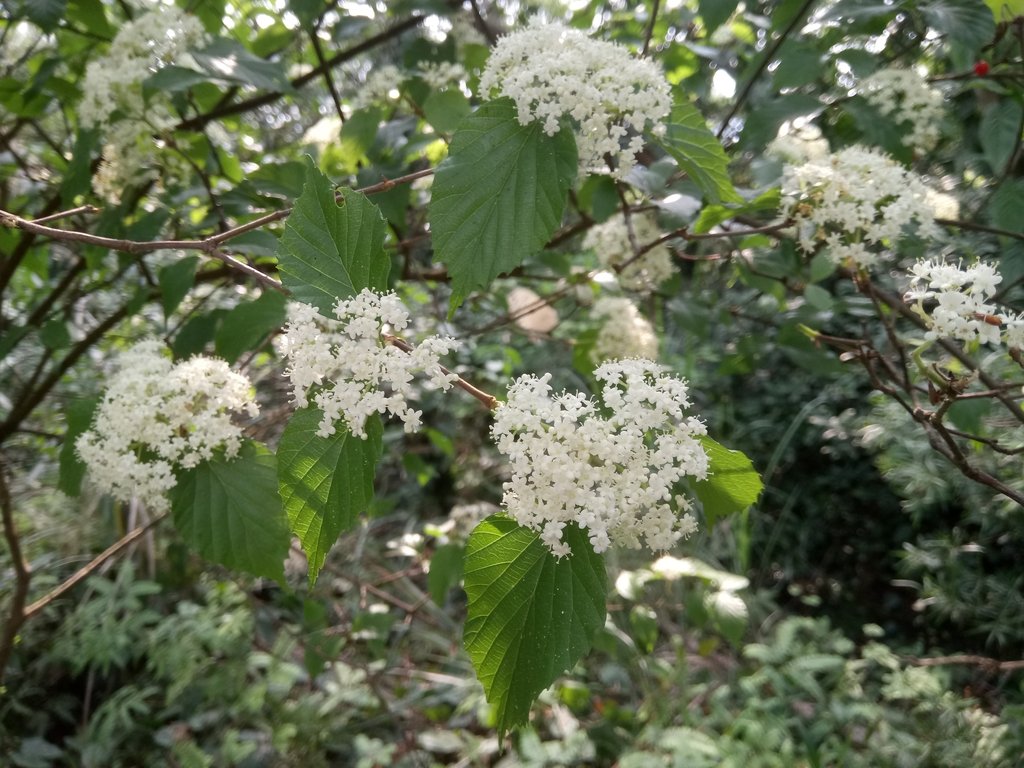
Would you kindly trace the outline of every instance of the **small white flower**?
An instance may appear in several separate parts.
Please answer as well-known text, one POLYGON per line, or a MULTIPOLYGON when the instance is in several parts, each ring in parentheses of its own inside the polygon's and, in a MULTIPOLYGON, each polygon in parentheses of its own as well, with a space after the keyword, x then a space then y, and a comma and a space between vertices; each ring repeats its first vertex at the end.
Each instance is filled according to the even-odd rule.
POLYGON ((491 434, 499 450, 508 457, 512 477, 505 483, 503 503, 510 516, 536 532, 557 557, 570 554, 563 536, 565 526, 571 523, 584 528, 596 552, 603 552, 613 544, 637 549, 645 545, 655 551, 665 550, 695 530, 695 521, 678 499, 674 487, 685 477, 705 479, 708 468, 708 459, 697 437, 707 433, 701 421, 684 413, 690 406, 686 382, 666 374, 665 368, 647 360, 626 360, 603 364, 594 373, 602 388, 603 409, 594 401, 578 393, 551 394, 550 376, 520 376, 509 388, 507 402, 497 408, 491 434))
POLYGON ((334 433, 340 420, 352 434, 366 439, 365 422, 373 414, 389 414, 402 420, 408 433, 419 430, 422 412, 409 408, 408 401, 416 397, 413 385, 414 372, 423 371, 435 386, 448 390, 458 376, 443 371, 438 359, 458 347, 456 339, 433 336, 421 341, 409 354, 383 341, 383 333, 401 333, 409 324, 409 313, 396 294, 381 294, 365 289, 352 298, 338 301, 333 311, 338 320, 325 319, 311 306, 297 302, 290 303, 282 347, 290 362, 286 371, 290 379, 296 406, 306 407, 312 399, 323 414, 317 433, 324 438, 334 433))

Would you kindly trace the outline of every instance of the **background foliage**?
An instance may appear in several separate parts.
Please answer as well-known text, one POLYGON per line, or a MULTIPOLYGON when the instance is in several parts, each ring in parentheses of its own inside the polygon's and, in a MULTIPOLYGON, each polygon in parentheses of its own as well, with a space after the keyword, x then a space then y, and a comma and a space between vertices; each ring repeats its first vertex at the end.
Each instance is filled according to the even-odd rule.
MULTIPOLYGON (((104 137, 79 117, 84 75, 140 4, 99 0, 0 3, 0 209, 24 220, 95 236, 165 245, 121 250, 0 223, 0 476, 7 548, 0 555, 3 636, 13 641, 0 696, 0 758, 17 766, 84 765, 738 765, 1017 765, 1024 750, 1022 507, 967 477, 932 448, 923 429, 827 338, 865 338, 884 349, 887 317, 850 277, 760 228, 777 222, 779 164, 763 152, 786 120, 811 119, 835 149, 859 143, 880 147, 960 198, 960 213, 946 227, 945 253, 999 263, 1003 302, 1021 309, 1024 188, 1020 148, 1024 95, 1024 8, 1004 2, 769 2, 323 3, 316 0, 199 0, 177 4, 199 18, 213 42, 187 64, 164 66, 146 81, 146 105, 173 118, 149 128, 155 154, 146 172, 111 189, 104 137), (491 111, 472 90, 493 39, 539 11, 637 50, 647 47, 675 88, 673 123, 625 185, 656 212, 680 273, 639 305, 661 336, 661 360, 685 376, 714 438, 749 455, 767 488, 750 510, 731 510, 666 559, 619 552, 608 561, 609 600, 585 620, 594 650, 541 695, 530 724, 501 743, 473 669, 473 549, 467 533, 500 502, 504 465, 487 440, 488 415, 474 400, 432 392, 424 402, 425 432, 408 438, 393 424, 373 430, 376 445, 320 444, 316 464, 299 466, 285 510, 294 525, 320 507, 341 512, 287 551, 272 536, 252 553, 218 550, 188 522, 198 506, 176 503, 174 529, 137 505, 117 505, 91 491, 69 446, 88 425, 112 353, 145 335, 160 335, 180 359, 205 350, 240 366, 256 381, 261 413, 246 435, 277 448, 277 462, 308 452, 311 425, 294 418, 273 339, 284 320, 284 300, 266 286, 270 276, 302 291, 320 253, 344 262, 338 284, 392 286, 415 311, 417 326, 470 340, 452 366, 486 391, 500 393, 516 374, 551 371, 558 388, 586 389, 591 382, 592 299, 608 287, 581 277, 599 264, 582 237, 625 203, 608 176, 577 177, 561 166, 569 136, 519 131, 517 149, 555 157, 534 180, 567 197, 491 262, 474 260, 474 243, 444 219, 462 203, 502 194, 480 158, 473 178, 451 173, 456 126, 485 124, 491 111), (886 64, 923 70, 947 98, 939 145, 926 153, 904 144, 905 129, 847 91, 860 79, 886 64), (310 472, 350 465, 350 451, 378 469, 372 502, 367 488, 304 493, 310 472), (537 331, 506 299, 525 285, 558 311, 558 327, 537 331), (336 245, 352 236, 352 252, 388 253, 374 272, 353 270, 336 245), (428 74, 440 62, 464 66, 464 82, 436 88, 428 74), (333 233, 312 249, 291 239, 310 220, 333 233), (262 225, 222 243, 217 234, 265 216, 262 225), (65 592, 49 593, 91 561, 91 572, 65 592), (344 209, 334 206, 332 183, 348 190, 344 209), (305 555, 324 569, 311 584, 305 555), (249 577, 196 555, 256 572, 249 577), (113 544, 116 557, 92 559, 113 544)), ((178 496, 255 494, 236 514, 250 514, 273 489, 279 468, 253 441, 242 474, 214 464, 178 488, 178 496)), ((948 418, 959 430, 1020 448, 1020 427, 988 399, 958 401, 948 418)), ((1020 493, 1019 453, 1001 454, 967 442, 970 461, 1020 493)), ((878 284, 899 294, 907 264, 926 247, 911 240, 878 284)), ((972 350, 992 374, 1020 384, 1014 364, 972 350)), ((483 225, 502 227, 500 208, 483 225)), ((322 306, 334 291, 307 297, 322 306)))

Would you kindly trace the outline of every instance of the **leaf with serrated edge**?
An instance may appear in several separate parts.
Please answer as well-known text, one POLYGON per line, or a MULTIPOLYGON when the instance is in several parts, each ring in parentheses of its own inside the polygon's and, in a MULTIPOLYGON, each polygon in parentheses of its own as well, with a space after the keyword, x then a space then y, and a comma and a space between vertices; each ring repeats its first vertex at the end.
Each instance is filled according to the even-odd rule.
POLYGON ((568 557, 557 559, 535 533, 505 515, 495 515, 478 524, 468 540, 464 566, 464 588, 468 597, 468 612, 464 632, 465 645, 489 701, 495 707, 499 734, 527 721, 531 705, 539 694, 588 652, 595 632, 605 624, 607 581, 602 558, 594 551, 585 533, 576 526, 566 526, 563 534, 573 553, 568 557))
POLYGON ((217 457, 178 474, 178 483, 171 493, 171 505, 174 522, 184 541, 209 560, 237 569, 284 582, 283 562, 290 546, 290 535, 278 493, 275 456, 259 443, 245 441, 235 459, 217 457))
POLYGON ((713 525, 716 520, 733 513, 743 511, 755 502, 763 489, 763 484, 759 475, 746 455, 738 451, 728 449, 705 435, 699 438, 709 460, 708 480, 694 482, 695 493, 702 503, 706 519, 709 526, 713 525))
POLYGON ((312 586, 323 565, 327 554, 341 533, 353 527, 372 500, 375 468, 382 451, 382 428, 379 417, 373 416, 366 423, 367 439, 363 440, 342 429, 325 439, 316 435, 322 415, 318 408, 309 407, 295 412, 285 428, 278 447, 278 477, 280 492, 291 530, 299 539, 309 559, 309 581, 312 586))
POLYGON ((553 136, 547 136, 539 124, 519 125, 515 104, 507 98, 486 103, 459 124, 444 162, 438 167, 432 187, 429 217, 436 259, 445 263, 452 281, 451 308, 456 308, 470 291, 487 287, 497 275, 511 270, 542 249, 561 222, 568 190, 575 179, 578 161, 574 138, 568 127, 553 136))
POLYGON ((292 293, 294 299, 315 306, 324 316, 333 317, 333 307, 338 299, 350 298, 365 288, 386 291, 391 259, 383 248, 387 225, 378 208, 361 193, 346 189, 341 190, 343 197, 341 206, 335 202, 335 192, 329 180, 309 161, 303 191, 289 217, 281 239, 278 257, 283 283, 292 293))
POLYGON ((654 141, 662 146, 700 188, 711 203, 730 202, 743 202, 735 190, 728 174, 729 160, 720 143, 707 127, 704 118, 698 110, 690 104, 682 103, 674 106, 664 135, 653 137, 654 141))

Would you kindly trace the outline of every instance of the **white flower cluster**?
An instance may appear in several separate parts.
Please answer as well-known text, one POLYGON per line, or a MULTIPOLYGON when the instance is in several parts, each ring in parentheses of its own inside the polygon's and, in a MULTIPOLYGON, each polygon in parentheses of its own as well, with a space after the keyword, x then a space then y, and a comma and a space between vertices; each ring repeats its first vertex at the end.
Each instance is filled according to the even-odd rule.
POLYGON ((153 177, 157 149, 152 136, 171 127, 175 123, 167 104, 159 100, 146 104, 141 83, 166 63, 185 63, 186 51, 206 41, 206 34, 199 20, 174 6, 160 5, 123 26, 115 37, 107 54, 90 62, 87 67, 83 85, 83 96, 78 109, 83 125, 106 129, 107 134, 103 152, 103 163, 94 181, 95 191, 106 199, 119 200, 122 189, 153 177))
MULTIPOLYGON (((613 270, 623 264, 630 262, 618 275, 619 283, 624 289, 648 294, 675 274, 671 253, 663 243, 649 250, 638 259, 633 260, 634 252, 625 218, 622 214, 617 214, 606 221, 591 228, 584 239, 583 247, 594 250, 603 266, 613 270)), ((658 239, 662 234, 654 218, 646 213, 631 214, 630 221, 636 245, 641 248, 658 239)))
POLYGON ((830 151, 830 146, 819 128, 815 125, 810 123, 797 124, 787 121, 780 129, 776 137, 767 146, 764 152, 782 162, 796 165, 811 162, 827 162, 830 151))
POLYGON ((231 421, 234 413, 253 417, 259 412, 251 393, 252 386, 246 377, 230 370, 225 361, 198 356, 176 364, 163 355, 161 342, 147 339, 122 352, 117 359, 118 367, 98 407, 92 427, 78 438, 74 446, 97 487, 125 503, 136 496, 157 512, 168 508, 167 492, 175 486, 174 467, 191 468, 212 457, 215 451, 223 447, 228 458, 237 455, 241 442, 241 428, 231 421))
POLYGON ((873 73, 862 82, 859 90, 866 100, 884 116, 893 117, 899 122, 909 124, 909 130, 902 141, 906 145, 926 152, 935 147, 940 137, 940 127, 944 112, 944 99, 941 92, 931 87, 917 71, 908 69, 886 68, 873 73))
POLYGON ((905 228, 915 223, 922 237, 938 236, 928 189, 921 179, 882 153, 868 148, 852 146, 831 155, 824 161, 784 166, 782 182, 782 211, 796 222, 800 246, 809 253, 824 243, 832 260, 839 264, 850 263, 868 268, 877 261, 880 250, 901 237, 905 228))
POLYGON ((620 297, 601 297, 593 306, 592 313, 596 319, 603 321, 594 344, 591 354, 592 359, 596 362, 638 357, 653 360, 657 358, 659 345, 658 338, 651 324, 629 299, 620 297))
POLYGON ((920 260, 911 269, 911 285, 904 297, 906 301, 915 302, 915 309, 928 324, 930 329, 926 334, 927 339, 950 338, 968 342, 975 341, 997 345, 1004 342, 1010 347, 1024 348, 1024 316, 1001 313, 991 301, 1002 278, 995 268, 980 261, 966 268, 942 261, 920 260), (925 302, 935 304, 926 309, 925 302))
POLYGON ((458 347, 458 342, 452 338, 428 337, 408 353, 384 341, 383 333, 402 333, 409 325, 409 311, 395 294, 379 294, 365 288, 356 297, 338 301, 334 308, 337 321, 324 318, 311 306, 298 302, 291 302, 282 347, 289 360, 287 371, 297 406, 306 407, 311 399, 323 413, 318 432, 322 438, 334 434, 336 421, 343 421, 353 435, 366 439, 365 422, 370 415, 388 413, 404 421, 406 433, 419 429, 422 412, 411 409, 407 401, 414 398, 413 376, 416 371, 423 371, 436 386, 447 390, 458 377, 442 370, 438 359, 458 347))
POLYGON ((649 126, 656 131, 663 130, 663 120, 671 110, 670 87, 658 66, 649 59, 636 59, 622 46, 592 39, 581 31, 558 24, 546 24, 535 16, 525 28, 502 38, 492 52, 480 81, 480 92, 486 95, 497 87, 501 94, 515 101, 520 125, 538 121, 549 136, 558 133, 561 118, 571 118, 576 128, 576 139, 582 168, 603 167, 606 153, 616 159, 616 176, 624 176, 636 163, 635 157, 644 144, 641 132, 649 126))
POLYGON ((87 67, 83 85, 83 96, 77 110, 84 125, 102 127, 109 125, 113 114, 119 110, 124 116, 139 119, 147 112, 141 86, 142 82, 165 64, 179 63, 185 51, 202 43, 207 37, 199 20, 172 5, 161 5, 123 25, 114 39, 107 54, 90 62, 87 67))
POLYGON ((452 86, 457 86, 468 79, 468 75, 464 67, 460 63, 446 62, 427 62, 419 67, 419 75, 427 85, 436 90, 442 90, 452 86))
POLYGON ((507 402, 497 408, 491 433, 500 451, 510 458, 511 477, 504 487, 503 506, 519 523, 539 532, 544 543, 559 557, 571 553, 562 533, 568 523, 584 528, 596 552, 604 552, 612 544, 638 549, 644 545, 655 551, 666 550, 696 529, 696 520, 687 512, 689 500, 673 492, 677 483, 685 477, 706 479, 709 460, 698 439, 707 429, 697 418, 683 415, 689 404, 687 382, 666 374, 664 368, 650 361, 637 359, 605 363, 594 372, 602 386, 601 405, 577 392, 552 396, 549 376, 520 376, 509 388, 507 402))
POLYGON ((399 94, 399 89, 404 79, 404 74, 397 66, 389 64, 374 68, 368 75, 351 102, 352 109, 356 110, 368 107, 380 101, 390 101, 396 99, 399 94))

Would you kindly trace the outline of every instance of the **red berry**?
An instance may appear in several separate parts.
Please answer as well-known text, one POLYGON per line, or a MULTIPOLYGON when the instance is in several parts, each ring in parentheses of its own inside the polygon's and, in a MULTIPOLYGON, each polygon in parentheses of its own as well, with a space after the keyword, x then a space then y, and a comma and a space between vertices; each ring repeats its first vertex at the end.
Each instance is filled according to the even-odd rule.
POLYGON ((984 77, 989 73, 990 67, 988 62, 984 60, 980 60, 974 64, 973 70, 976 75, 980 77, 984 77))

